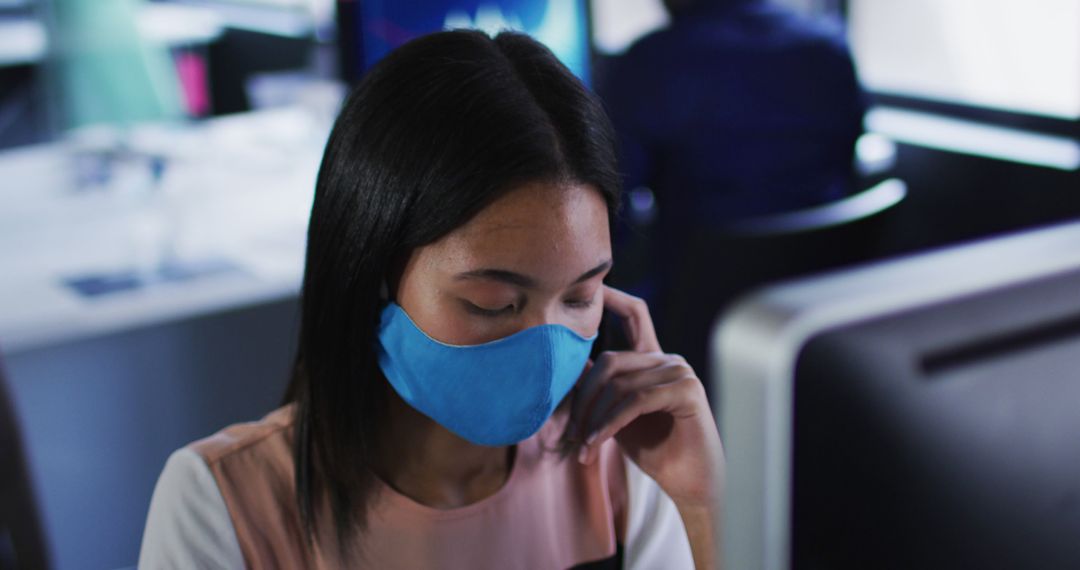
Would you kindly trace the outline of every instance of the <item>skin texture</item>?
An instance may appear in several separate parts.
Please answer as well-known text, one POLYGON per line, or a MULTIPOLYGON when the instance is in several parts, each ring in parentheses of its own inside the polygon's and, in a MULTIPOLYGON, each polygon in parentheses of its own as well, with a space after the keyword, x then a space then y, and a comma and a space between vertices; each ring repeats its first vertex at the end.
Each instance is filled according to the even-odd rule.
MULTIPOLYGON (((625 453, 673 499, 686 525, 697 568, 715 568, 719 559, 713 524, 720 507, 723 464, 722 446, 700 380, 681 357, 662 353, 645 302, 602 284, 612 261, 607 209, 601 194, 587 185, 534 183, 509 192, 477 214, 472 220, 439 240, 412 252, 391 289, 396 301, 426 334, 443 342, 462 345, 481 344, 542 324, 562 324, 587 337, 597 332, 604 309, 621 316, 634 350, 605 353, 587 366, 571 395, 571 429, 576 440, 584 441, 578 461, 594 462, 600 445, 614 436, 625 453)), ((515 447, 484 447, 465 441, 411 408, 390 389, 391 408, 375 470, 390 486, 421 503, 438 508, 458 508, 492 495, 507 481, 515 447)))

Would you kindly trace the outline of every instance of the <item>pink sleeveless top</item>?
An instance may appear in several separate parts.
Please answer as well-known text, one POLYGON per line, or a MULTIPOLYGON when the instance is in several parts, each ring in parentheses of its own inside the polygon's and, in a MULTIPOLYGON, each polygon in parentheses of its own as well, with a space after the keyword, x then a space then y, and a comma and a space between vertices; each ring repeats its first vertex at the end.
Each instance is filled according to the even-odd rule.
MULTIPOLYGON (((380 482, 368 516, 368 527, 358 539, 359 554, 348 560, 340 559, 331 524, 323 524, 314 544, 306 542, 296 506, 293 461, 293 408, 286 405, 257 422, 234 425, 191 446, 208 464, 227 506, 244 559, 249 568, 371 568, 384 569, 565 568, 610 559, 626 536, 627 480, 622 455, 614 441, 605 443, 599 460, 588 466, 550 451, 566 422, 565 412, 558 412, 535 436, 519 444, 509 479, 495 494, 462 508, 442 510, 421 505, 380 482)), ((331 521, 328 504, 323 504, 321 521, 331 521)))

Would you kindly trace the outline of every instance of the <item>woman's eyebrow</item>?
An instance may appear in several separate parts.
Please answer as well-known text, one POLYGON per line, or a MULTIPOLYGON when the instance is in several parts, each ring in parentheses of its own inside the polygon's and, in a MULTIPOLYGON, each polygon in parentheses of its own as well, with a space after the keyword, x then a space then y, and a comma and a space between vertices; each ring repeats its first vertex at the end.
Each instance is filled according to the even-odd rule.
POLYGON ((611 268, 613 263, 611 259, 608 259, 597 266, 581 275, 579 278, 574 281, 574 285, 585 281, 611 268))
POLYGON ((537 288, 537 282, 534 278, 511 271, 498 269, 485 268, 465 272, 457 274, 454 278, 456 281, 481 279, 498 281, 524 288, 537 288))
MULTIPOLYGON (((453 278, 458 281, 463 280, 481 279, 497 281, 528 289, 537 288, 538 282, 535 278, 508 270, 488 268, 467 271, 458 274, 453 278)), ((609 269, 612 265, 610 258, 584 273, 572 283, 577 284, 587 280, 609 269)))

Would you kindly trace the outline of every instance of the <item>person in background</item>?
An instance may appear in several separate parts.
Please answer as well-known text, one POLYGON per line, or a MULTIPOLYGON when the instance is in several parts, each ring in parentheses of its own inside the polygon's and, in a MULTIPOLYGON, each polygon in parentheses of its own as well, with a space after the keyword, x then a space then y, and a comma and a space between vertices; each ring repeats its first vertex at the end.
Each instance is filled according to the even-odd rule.
POLYGON ((671 17, 670 25, 639 40, 623 55, 609 62, 597 85, 620 138, 626 189, 648 187, 656 194, 660 217, 680 224, 711 225, 817 205, 847 195, 856 139, 861 135, 865 103, 841 26, 829 22, 807 19, 766 0, 664 0, 671 17))
POLYGON ((861 134, 866 104, 840 24, 823 19, 812 20, 767 0, 663 0, 671 18, 670 25, 638 40, 626 53, 599 65, 597 87, 618 133, 625 184, 632 197, 647 188, 656 198, 649 225, 624 224, 615 230, 619 266, 625 268, 615 283, 649 301, 662 337, 697 369, 705 367, 706 329, 726 299, 702 297, 688 291, 710 291, 709 281, 740 270, 736 267, 712 267, 709 252, 725 245, 724 226, 740 220, 808 208, 850 195, 856 141, 861 134))
POLYGON ((341 568, 418 569, 714 568, 720 559, 717 524, 722 500, 723 451, 699 378, 680 356, 663 353, 644 302, 603 284, 612 264, 610 225, 619 195, 614 133, 599 101, 546 48, 522 34, 449 31, 408 42, 374 66, 348 98, 330 136, 318 178, 309 226, 299 342, 292 381, 282 407, 257 422, 235 425, 175 452, 165 465, 150 505, 139 564, 141 568, 341 568), (622 319, 631 348, 605 351, 597 337, 604 311, 622 319))

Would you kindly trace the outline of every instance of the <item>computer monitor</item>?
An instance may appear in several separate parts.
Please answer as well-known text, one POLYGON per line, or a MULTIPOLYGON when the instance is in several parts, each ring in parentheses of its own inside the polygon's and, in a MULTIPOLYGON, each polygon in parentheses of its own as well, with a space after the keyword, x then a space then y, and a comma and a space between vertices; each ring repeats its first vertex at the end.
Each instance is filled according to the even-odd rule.
POLYGON ((399 0, 337 0, 340 63, 343 77, 351 83, 394 48, 421 35, 454 28, 480 29, 492 35, 507 29, 525 32, 544 44, 579 78, 588 85, 590 78, 590 40, 586 0, 411 0, 407 2, 399 0))
POLYGON ((1072 223, 770 287, 741 302, 717 324, 712 338, 715 409, 727 451, 726 505, 722 523, 726 568, 775 570, 793 568, 1080 568, 1080 223, 1072 223))

